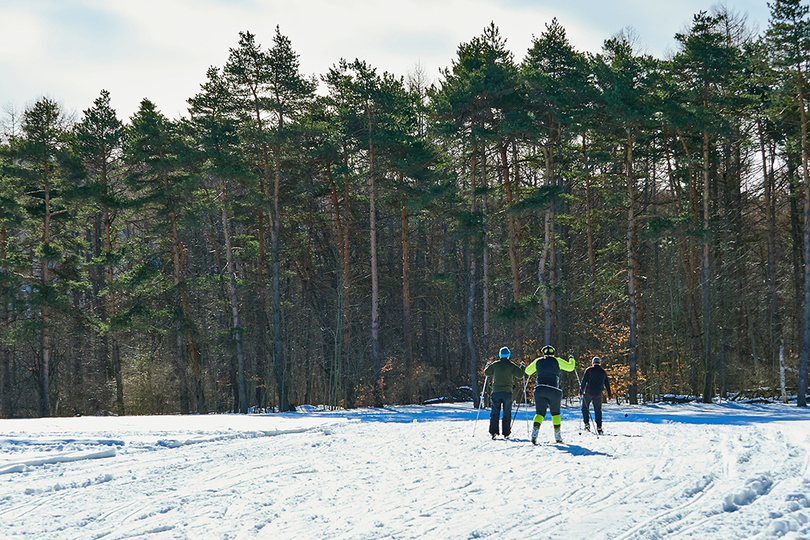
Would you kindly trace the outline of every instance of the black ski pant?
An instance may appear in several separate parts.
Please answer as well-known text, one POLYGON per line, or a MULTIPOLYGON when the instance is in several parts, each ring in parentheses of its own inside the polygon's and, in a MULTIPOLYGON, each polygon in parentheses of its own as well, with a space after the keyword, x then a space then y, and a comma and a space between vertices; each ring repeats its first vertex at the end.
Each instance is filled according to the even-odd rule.
POLYGON ((503 407, 502 428, 502 432, 505 437, 510 436, 511 430, 512 391, 504 391, 500 392, 495 392, 491 394, 491 409, 489 431, 491 435, 497 435, 499 432, 499 422, 501 411, 503 407))
POLYGON ((585 393, 582 398, 582 408, 583 422, 586 426, 589 425, 589 407, 592 402, 593 404, 595 421, 597 429, 601 429, 602 423, 602 396, 592 396, 585 393))
POLYGON ((555 387, 544 385, 539 385, 535 387, 534 394, 536 409, 535 423, 541 423, 542 419, 545 415, 547 410, 551 413, 553 422, 556 428, 559 426, 559 420, 561 409, 562 390, 555 387))

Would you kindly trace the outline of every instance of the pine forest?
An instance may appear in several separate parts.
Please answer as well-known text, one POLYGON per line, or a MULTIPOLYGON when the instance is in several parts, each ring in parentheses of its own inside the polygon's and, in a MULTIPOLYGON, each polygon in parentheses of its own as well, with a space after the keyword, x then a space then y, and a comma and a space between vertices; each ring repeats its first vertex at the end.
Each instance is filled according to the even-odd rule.
MULTIPOLYGON (((468 390, 477 399, 484 383, 483 368, 507 345, 515 363, 532 361, 546 343, 576 358, 580 372, 598 354, 614 382, 614 395, 631 403, 677 399, 781 399, 784 391, 805 407, 810 336, 810 181, 807 104, 810 87, 810 14, 800 0, 773 0, 767 29, 752 32, 745 17, 721 6, 693 15, 667 59, 647 55, 631 29, 606 39, 598 55, 577 51, 556 18, 538 30, 523 58, 516 58, 494 22, 456 49, 456 56, 434 82, 419 68, 401 78, 358 60, 338 60, 325 74, 304 76, 294 45, 277 26, 268 45, 249 32, 238 33, 224 65, 211 67, 183 118, 168 118, 147 98, 129 120, 119 118, 105 89, 82 113, 69 114, 55 99, 43 98, 4 114, 0 145, 0 417, 286 411, 305 403, 347 408, 415 403, 468 390)), ((577 394, 577 379, 566 374, 566 395, 577 394)))

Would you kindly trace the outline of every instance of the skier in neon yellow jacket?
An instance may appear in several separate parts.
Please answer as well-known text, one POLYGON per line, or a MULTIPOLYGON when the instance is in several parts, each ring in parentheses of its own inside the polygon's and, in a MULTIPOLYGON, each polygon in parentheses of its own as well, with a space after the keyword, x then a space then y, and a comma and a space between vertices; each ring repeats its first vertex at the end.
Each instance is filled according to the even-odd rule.
POLYGON ((560 371, 573 371, 575 367, 574 357, 570 355, 567 360, 554 356, 555 350, 551 345, 545 345, 541 351, 543 355, 535 360, 525 368, 525 373, 529 376, 536 373, 534 396, 536 407, 536 413, 534 420, 531 441, 535 445, 538 431, 548 409, 551 413, 556 442, 561 443, 561 417, 560 413, 562 393, 560 386, 560 371))

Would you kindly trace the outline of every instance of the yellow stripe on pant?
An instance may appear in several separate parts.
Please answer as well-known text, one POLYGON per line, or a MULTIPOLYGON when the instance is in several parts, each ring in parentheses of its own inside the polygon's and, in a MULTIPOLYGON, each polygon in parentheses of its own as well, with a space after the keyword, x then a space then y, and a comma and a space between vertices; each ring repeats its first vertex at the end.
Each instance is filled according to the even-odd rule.
MULTIPOLYGON (((552 421, 553 425, 556 429, 560 428, 561 424, 561 415, 552 415, 552 421)), ((545 417, 538 414, 536 414, 533 421, 534 427, 539 427, 545 417)))

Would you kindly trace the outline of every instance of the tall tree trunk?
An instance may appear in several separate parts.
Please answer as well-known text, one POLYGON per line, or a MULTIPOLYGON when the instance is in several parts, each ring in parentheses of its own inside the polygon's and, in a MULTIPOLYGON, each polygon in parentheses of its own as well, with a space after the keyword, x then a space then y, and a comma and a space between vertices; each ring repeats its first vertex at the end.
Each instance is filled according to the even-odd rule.
POLYGON ((629 399, 631 404, 638 404, 637 379, 637 330, 638 326, 637 311, 637 292, 636 287, 637 279, 635 274, 638 261, 637 248, 635 206, 634 183, 632 171, 633 149, 633 143, 630 129, 627 129, 627 138, 626 161, 625 165, 628 202, 628 221, 627 238, 628 260, 628 296, 629 318, 629 331, 628 354, 630 383, 629 384, 629 399))
POLYGON ((710 221, 710 193, 709 184, 710 178, 709 155, 709 134, 704 130, 703 137, 703 257, 703 346, 705 373, 703 396, 703 403, 712 403, 714 394, 715 364, 711 349, 711 288, 710 255, 710 237, 709 233, 710 221))
POLYGON ((345 274, 345 270, 342 263, 344 254, 343 233, 343 224, 341 220, 341 213, 337 189, 332 173, 331 164, 326 164, 326 170, 327 178, 329 178, 331 186, 330 190, 334 213, 334 222, 338 240, 340 264, 341 271, 339 275, 337 301, 338 318, 334 335, 334 360, 330 370, 328 396, 327 400, 330 406, 337 406, 339 383, 342 379, 342 358, 343 345, 342 341, 344 320, 343 315, 342 304, 345 274))
MULTIPOLYGON (((269 321, 267 291, 265 280, 266 250, 266 240, 265 223, 266 213, 260 209, 257 213, 257 226, 258 252, 256 262, 256 295, 257 303, 255 307, 257 332, 255 357, 256 361, 255 376, 263 381, 266 387, 271 385, 268 375, 264 367, 269 364, 271 354, 267 340, 271 329, 269 321)), ((244 369, 236 368, 236 379, 234 388, 235 400, 235 408, 241 412, 243 406, 242 402, 244 397, 244 410, 247 411, 247 387, 246 372, 248 368, 247 364, 249 360, 246 356, 244 369)), ((269 392, 267 392, 267 406, 272 406, 269 392)), ((264 193, 267 201, 269 201, 269 189, 265 189, 264 193)))
POLYGON ((184 309, 181 290, 183 286, 184 262, 183 247, 180 240, 175 211, 171 210, 169 214, 172 234, 172 252, 174 267, 173 277, 175 289, 176 347, 175 351, 180 397, 181 414, 189 414, 190 408, 183 342, 185 319, 186 314, 184 309))
MULTIPOLYGON (((327 165, 327 174, 331 181, 331 194, 334 210, 335 225, 339 242, 340 259, 339 300, 339 314, 338 327, 336 331, 336 361, 334 377, 334 388, 340 388, 344 407, 353 408, 354 402, 352 387, 350 379, 349 350, 350 331, 349 324, 350 311, 349 307, 351 286, 350 286, 351 274, 349 244, 348 206, 349 196, 349 180, 348 173, 344 172, 344 200, 342 213, 338 195, 337 186, 332 177, 331 165, 327 165)), ((346 157, 343 164, 347 165, 346 157)))
MULTIPOLYGON (((478 365, 478 357, 474 341, 474 332, 475 286, 476 265, 475 248, 474 250, 475 242, 471 237, 468 241, 469 273, 468 277, 469 281, 467 304, 466 331, 466 337, 469 356, 469 364, 471 385, 474 395, 474 400, 476 408, 480 407, 480 393, 477 385, 478 365)), ((472 216, 476 211, 476 196, 477 148, 474 148, 472 158, 470 195, 471 199, 470 206, 470 212, 472 216)))
MULTIPOLYGON (((699 391, 698 372, 698 363, 702 355, 701 324, 699 312, 698 291, 699 281, 697 277, 698 269, 695 241, 693 235, 688 235, 685 227, 682 227, 680 232, 681 236, 681 257, 686 279, 686 286, 684 318, 689 332, 689 345, 690 357, 689 361, 690 373, 690 384, 695 395, 699 391)), ((678 136, 687 157, 689 183, 687 212, 690 218, 690 222, 696 227, 699 222, 698 213, 698 201, 695 176, 693 172, 691 154, 684 138, 678 132, 678 136)), ((682 209, 679 214, 683 213, 682 209)))
POLYGON ((538 290, 540 290, 542 295, 544 316, 544 344, 550 344, 552 339, 552 305, 550 300, 551 288, 550 282, 547 271, 547 263, 552 242, 551 238, 553 233, 553 212, 550 208, 546 210, 544 218, 544 244, 538 264, 538 290))
MULTIPOLYGON (((50 379, 49 374, 51 347, 50 310, 47 298, 51 295, 46 291, 50 286, 50 276, 49 261, 43 260, 41 264, 41 281, 44 294, 46 298, 41 309, 42 330, 41 341, 40 386, 40 414, 44 417, 50 416, 50 379)), ((49 168, 47 163, 44 168, 45 172, 44 201, 45 211, 43 222, 42 244, 50 243, 51 208, 49 177, 49 168)))
MULTIPOLYGON (((410 245, 408 216, 404 205, 401 210, 402 244, 402 283, 403 305, 403 324, 404 360, 405 364, 404 368, 404 384, 403 397, 405 403, 410 403, 413 399, 411 382, 413 375, 413 356, 411 315, 410 270, 410 245)), ((400 175, 400 182, 402 182, 402 175, 400 175)))
POLYGON ((586 135, 583 133, 582 140, 583 161, 585 169, 584 175, 586 194, 586 228, 587 250, 589 272, 588 291, 588 303, 589 311, 588 316, 590 323, 590 328, 594 328, 596 310, 595 297, 596 275, 593 229, 591 182, 590 171, 588 167, 588 160, 586 135))
POLYGON ((238 372, 244 374, 245 368, 245 358, 243 350, 242 333, 238 299, 236 286, 237 278, 230 235, 230 226, 226 208, 223 205, 222 212, 222 223, 224 236, 226 256, 226 262, 228 269, 228 284, 229 298, 231 306, 231 313, 233 334, 236 350, 238 372))
POLYGON ((800 64, 798 70, 799 90, 798 94, 801 123, 801 136, 802 174, 804 186, 804 204, 803 219, 804 233, 803 237, 804 249, 804 297, 803 334, 798 386, 797 406, 807 407, 806 394, 807 389, 808 357, 810 353, 810 171, 808 171, 808 145, 807 122, 804 93, 804 73, 800 64))
POLYGON ((770 354, 776 354, 777 346, 782 344, 782 325, 779 300, 779 291, 776 260, 776 232, 775 201, 774 156, 772 152, 769 160, 767 149, 766 136, 760 118, 757 122, 760 141, 760 148, 763 170, 763 182, 767 232, 766 241, 767 262, 766 267, 766 279, 770 295, 768 314, 768 326, 771 331, 768 342, 770 354))
MULTIPOLYGON (((228 306, 230 302, 226 281, 227 263, 223 263, 217 238, 214 217, 209 214, 210 240, 219 277, 217 281, 218 287, 218 294, 217 303, 222 306, 222 310, 217 310, 215 325, 219 328, 227 328, 231 331, 232 323, 232 313, 228 306)), ((232 403, 231 410, 239 411, 238 386, 238 378, 239 368, 236 356, 231 356, 227 364, 232 395, 232 403)), ((229 336, 225 341, 225 349, 229 348, 231 339, 229 336)), ((221 346, 221 340, 217 340, 216 346, 221 346)), ((214 200, 210 197, 209 202, 214 205, 214 200)))
MULTIPOLYGON (((500 145, 500 152, 507 206, 508 252, 510 264, 512 293, 513 301, 517 304, 521 299, 519 266, 517 222, 515 216, 511 209, 518 202, 513 185, 513 178, 510 172, 506 143, 500 145)), ((516 351, 515 360, 523 359, 523 343, 522 320, 518 319, 515 323, 515 337, 516 351)), ((517 167, 516 158, 514 162, 517 167)))
POLYGON ((489 273, 487 219, 487 201, 486 188, 488 187, 487 172, 486 149, 484 147, 481 158, 482 164, 482 179, 481 184, 484 189, 484 193, 482 197, 483 225, 483 233, 482 247, 483 251, 482 258, 482 327, 483 334, 482 357, 486 359, 489 355, 489 273))
POLYGON ((348 409, 355 406, 355 387, 352 375, 352 362, 350 352, 351 329, 350 320, 351 312, 350 308, 351 292, 351 276, 349 230, 350 177, 349 172, 348 153, 345 144, 343 148, 344 164, 344 189, 342 243, 341 263, 342 267, 342 308, 343 312, 342 321, 342 348, 343 364, 342 373, 343 377, 342 384, 345 405, 348 409))
POLYGON ((190 315, 191 311, 189 305, 187 291, 184 286, 181 290, 181 299, 185 321, 187 321, 185 332, 185 337, 188 354, 191 358, 195 399, 194 408, 198 413, 202 414, 207 413, 205 397, 202 381, 201 365, 197 346, 190 323, 191 319, 190 315))
POLYGON ((272 199, 273 203, 273 217, 271 237, 272 285, 272 302, 274 337, 274 358, 276 373, 276 381, 279 398, 279 411, 283 412, 293 409, 289 402, 287 378, 287 366, 282 339, 280 288, 279 237, 280 231, 280 207, 279 202, 281 173, 280 168, 280 148, 277 146, 274 158, 275 164, 274 186, 272 199))
MULTIPOLYGON (((265 250, 265 241, 266 235, 264 219, 267 213, 263 208, 259 210, 258 225, 259 247, 257 286, 258 292, 258 304, 257 309, 260 330, 258 340, 258 350, 256 356, 257 363, 255 376, 264 379, 266 375, 264 367, 264 362, 269 353, 265 337, 265 331, 269 326, 266 295, 263 272, 266 263, 265 250)), ((263 139, 260 144, 261 148, 261 174, 259 180, 265 203, 275 202, 270 192, 271 172, 271 154, 269 145, 263 139)), ((239 410, 242 414, 247 413, 248 405, 248 398, 246 374, 247 366, 237 373, 237 386, 239 410)), ((261 104, 263 100, 259 98, 257 85, 250 88, 257 131, 263 137, 265 131, 261 111, 261 104)), ((273 241, 275 222, 271 217, 271 267, 274 262, 273 241)), ((283 410, 284 404, 283 395, 279 392, 279 410, 283 410)), ((276 313, 274 293, 272 305, 274 321, 276 313)), ((278 388, 278 374, 275 374, 278 388)))
MULTIPOLYGON (((111 328, 109 333, 111 345, 111 360, 112 374, 115 382, 117 413, 122 416, 125 414, 125 408, 123 390, 123 380, 121 372, 120 351, 117 336, 117 329, 111 328)), ((112 320, 116 314, 116 297, 115 292, 112 287, 114 279, 114 268, 111 262, 107 264, 106 273, 106 278, 108 290, 107 297, 107 305, 106 316, 107 320, 112 320)), ((112 221, 109 209, 105 207, 104 214, 104 236, 105 250, 108 257, 112 254, 112 221)), ((108 190, 106 176, 106 164, 105 162, 104 173, 104 187, 105 195, 108 190)))
MULTIPOLYGON (((11 350, 7 339, 1 339, 0 345, 0 417, 5 418, 10 418, 12 414, 11 385, 11 350)), ((10 316, 8 307, 8 303, 5 298, 6 290, 0 291, 0 299, 2 299, 2 305, 0 313, 0 325, 3 335, 8 336, 10 331, 10 316)), ((7 244, 7 230, 5 226, 0 226, 0 271, 4 275, 8 275, 6 248, 7 244)))
POLYGON ((802 196, 802 187, 796 176, 798 165, 789 155, 786 156, 787 168, 786 175, 789 188, 789 200, 791 249, 791 263, 792 277, 790 281, 793 285, 793 305, 792 309, 797 324, 793 324, 793 334, 790 341, 796 343, 801 348, 803 325, 797 323, 803 319, 803 270, 803 261, 804 253, 802 225, 802 218, 799 206, 799 202, 802 196))
MULTIPOLYGON (((313 338, 313 316, 317 311, 317 303, 313 295, 312 276, 312 249, 314 242, 314 209, 317 202, 311 198, 308 205, 307 220, 307 238, 304 259, 302 281, 302 297, 305 301, 307 306, 312 306, 312 309, 307 309, 304 316, 305 320, 303 327, 303 350, 307 351, 314 350, 317 342, 313 338)), ((313 377, 306 377, 303 394, 303 403, 313 403, 313 377)), ((303 367, 304 373, 313 373, 317 362, 314 354, 307 354, 303 361, 303 367)))
MULTIPOLYGON (((555 290, 556 282, 555 270, 556 261, 555 202, 549 202, 545 217, 544 240, 543 249, 539 264, 538 278, 540 287, 543 292, 543 301, 545 321, 544 332, 544 344, 551 344, 554 337, 555 327, 556 294, 555 290)), ((556 186, 553 146, 543 147, 545 159, 546 177, 546 186, 556 186)))
POLYGON ((371 283, 372 287, 371 312, 372 375, 372 380, 375 406, 382 406, 383 395, 381 371, 381 359, 379 347, 379 293, 377 247, 376 202, 376 172, 374 166, 374 149, 372 135, 371 111, 367 108, 368 132, 370 189, 369 202, 370 240, 371 262, 371 283))
POLYGON ((42 340, 41 363, 40 368, 41 372, 40 405, 40 413, 42 417, 46 417, 50 416, 50 383, 49 370, 51 351, 50 309, 46 306, 42 306, 41 315, 43 325, 42 334, 42 340))

